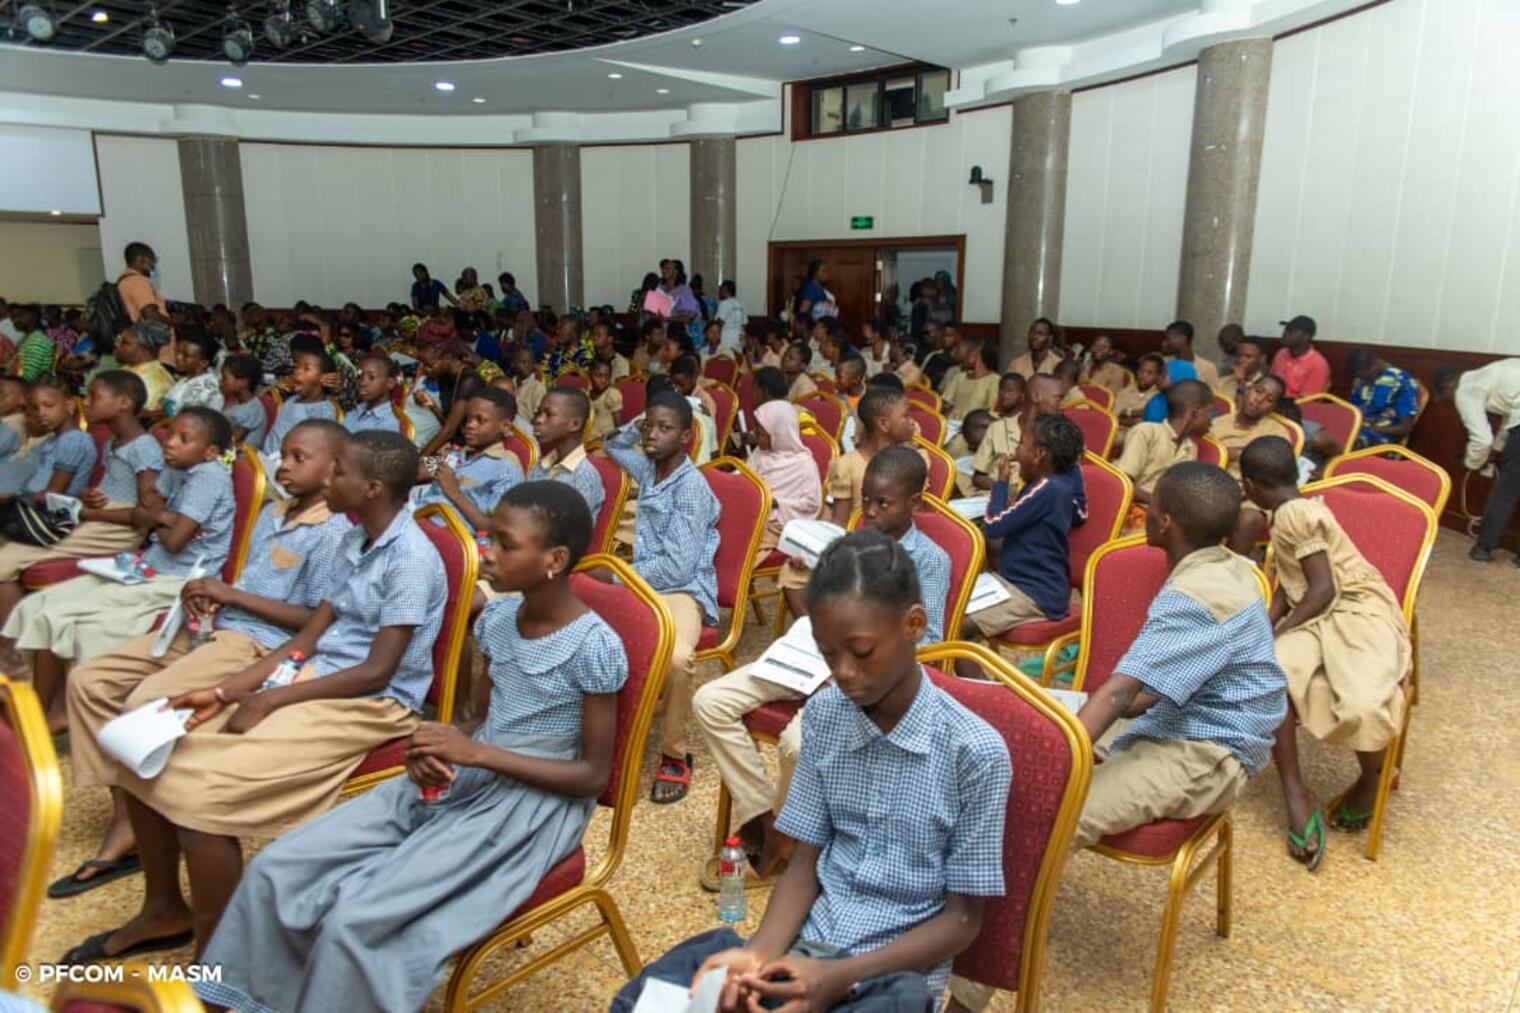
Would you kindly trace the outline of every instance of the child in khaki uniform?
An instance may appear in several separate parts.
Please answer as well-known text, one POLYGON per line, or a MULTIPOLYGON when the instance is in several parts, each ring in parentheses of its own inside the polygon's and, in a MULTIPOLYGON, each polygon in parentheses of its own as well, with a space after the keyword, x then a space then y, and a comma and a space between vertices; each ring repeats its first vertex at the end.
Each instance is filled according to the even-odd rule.
POLYGON ((1143 520, 1144 511, 1151 501, 1155 485, 1169 468, 1176 464, 1197 459, 1195 439, 1209 431, 1212 415, 1212 394, 1200 381, 1186 379, 1167 390, 1168 419, 1164 422, 1143 422, 1134 427, 1126 439, 1124 450, 1116 466, 1132 480, 1134 506, 1127 524, 1136 528, 1143 520))
POLYGON ((590 401, 592 412, 592 421, 585 435, 587 440, 604 439, 617 429, 623 405, 621 393, 613 384, 611 363, 605 359, 600 359, 593 363, 590 372, 590 401))
MULTIPOLYGON (((986 491, 992 488, 1002 460, 1013 456, 1018 446, 1023 428, 1038 414, 1060 411, 1061 389, 1059 382, 1049 375, 1040 374, 1026 382, 1020 374, 1008 373, 1002 377, 999 390, 998 416, 990 426, 972 461, 972 484, 979 490, 986 491)), ((1017 486, 1020 477, 1016 460, 1009 471, 1010 481, 1017 486)))
POLYGON ((1301 496, 1297 488, 1298 463, 1290 442, 1276 437, 1261 437, 1249 444, 1241 459, 1244 493, 1261 508, 1273 512, 1272 543, 1279 582, 1269 610, 1277 631, 1276 654, 1286 676, 1292 710, 1279 728, 1273 753, 1289 809, 1289 854, 1313 870, 1321 863, 1325 847, 1324 818, 1317 800, 1303 782, 1297 757, 1296 722, 1320 740, 1353 749, 1360 764, 1361 775, 1334 806, 1328 822, 1339 830, 1360 831, 1370 821, 1387 748, 1396 739, 1407 704, 1401 687, 1411 668, 1412 649, 1402 610, 1385 580, 1360 552, 1322 501, 1301 496))
MULTIPOLYGON (((1172 573, 1150 606, 1144 626, 1111 675, 1088 699, 1077 715, 1095 744, 1120 717, 1133 716, 1133 722, 1110 744, 1106 760, 1096 766, 1072 844, 1077 849, 1161 818, 1186 819, 1228 809, 1251 775, 1267 765, 1274 732, 1287 714, 1285 680, 1273 649, 1271 625, 1250 563, 1221 546, 1236 519, 1241 497, 1239 486, 1217 467, 1189 461, 1173 467, 1159 483, 1146 523, 1147 543, 1165 550, 1172 573)), ((993 990, 953 976, 948 1011, 981 1010, 989 1003, 993 990)))
POLYGON ((1214 418, 1210 432, 1228 451, 1227 471, 1236 479, 1240 478, 1240 457, 1248 443, 1262 436, 1275 436, 1287 439, 1291 435, 1286 426, 1271 417, 1284 393, 1285 387, 1280 378, 1269 374, 1247 391, 1245 395, 1237 404, 1235 414, 1214 418))

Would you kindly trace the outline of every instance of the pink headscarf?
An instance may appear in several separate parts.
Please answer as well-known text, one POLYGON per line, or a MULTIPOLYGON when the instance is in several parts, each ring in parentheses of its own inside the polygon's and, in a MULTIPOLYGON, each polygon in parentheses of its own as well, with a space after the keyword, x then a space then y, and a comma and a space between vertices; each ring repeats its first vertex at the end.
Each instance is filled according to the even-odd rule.
POLYGON ((771 450, 753 449, 750 455, 750 464, 768 485, 773 496, 774 520, 783 525, 792 519, 817 517, 822 501, 821 484, 815 459, 801 439, 798 411, 795 406, 784 400, 771 400, 755 409, 755 418, 770 436, 771 450))

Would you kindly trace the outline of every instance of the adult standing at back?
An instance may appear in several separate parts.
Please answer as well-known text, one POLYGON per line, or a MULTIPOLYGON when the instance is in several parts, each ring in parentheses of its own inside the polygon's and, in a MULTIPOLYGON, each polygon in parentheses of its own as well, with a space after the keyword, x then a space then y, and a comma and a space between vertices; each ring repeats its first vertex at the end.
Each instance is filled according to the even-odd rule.
POLYGON ((446 300, 453 305, 459 305, 458 301, 443 283, 432 278, 426 265, 419 262, 414 264, 412 270, 414 282, 411 288, 411 306, 415 311, 430 312, 439 307, 441 299, 446 300))
POLYGON ((156 288, 157 270, 157 256, 153 249, 145 243, 134 241, 127 245, 124 252, 125 268, 116 281, 117 293, 131 323, 138 328, 138 334, 160 346, 159 361, 175 363, 176 355, 167 304, 156 288))
POLYGON ((660 289, 671 299, 671 306, 666 321, 686 326, 700 314, 700 305, 695 294, 688 283, 683 263, 679 260, 672 259, 661 261, 661 276, 660 289))
POLYGON ((838 309, 834 295, 826 287, 829 266, 821 259, 814 259, 809 262, 805 279, 797 294, 795 315, 815 320, 824 316, 837 317, 838 309))
POLYGON ((1329 388, 1331 371, 1328 361, 1312 344, 1317 330, 1316 321, 1305 315, 1299 315, 1283 322, 1282 346, 1273 357, 1270 372, 1282 379, 1286 387, 1286 396, 1291 399, 1326 392, 1329 388))
MULTIPOLYGON (((1474 561, 1487 562, 1499 546, 1504 530, 1520 502, 1520 357, 1496 361, 1478 369, 1464 371, 1458 368, 1444 369, 1435 380, 1438 394, 1454 403, 1469 436, 1462 464, 1470 471, 1488 470, 1492 455, 1499 454, 1497 477, 1489 493, 1476 543, 1468 556, 1474 561), (1490 412, 1502 419, 1497 437, 1492 430, 1487 417, 1490 412)), ((1516 554, 1515 564, 1520 567, 1520 554, 1516 554)))

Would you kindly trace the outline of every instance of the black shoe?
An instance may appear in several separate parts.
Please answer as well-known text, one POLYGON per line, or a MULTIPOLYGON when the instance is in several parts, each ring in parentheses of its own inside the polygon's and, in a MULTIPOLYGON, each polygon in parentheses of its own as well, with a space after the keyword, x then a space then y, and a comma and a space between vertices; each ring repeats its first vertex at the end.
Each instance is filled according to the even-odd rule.
POLYGON ((1469 559, 1476 562, 1490 562, 1493 558, 1493 550, 1474 545, 1468 555, 1469 559))
POLYGON ((1520 552, 1516 552, 1518 553, 1512 558, 1512 563, 1515 567, 1520 568, 1520 552))

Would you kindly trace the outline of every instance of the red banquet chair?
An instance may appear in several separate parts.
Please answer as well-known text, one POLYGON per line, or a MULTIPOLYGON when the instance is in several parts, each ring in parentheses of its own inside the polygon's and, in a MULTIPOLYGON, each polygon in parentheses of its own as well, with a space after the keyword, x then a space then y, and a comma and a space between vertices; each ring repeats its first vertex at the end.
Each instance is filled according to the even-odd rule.
MULTIPOLYGON (((1090 450, 1084 452, 1081 468, 1087 503, 1087 520, 1070 531, 1069 541, 1069 574, 1072 589, 1083 589, 1088 559, 1101 545, 1118 537, 1129 512, 1133 496, 1133 488, 1128 476, 1090 450)), ((1068 636, 1080 629, 1081 613, 1069 605, 1067 615, 1057 620, 1039 620, 1014 626, 994 640, 994 648, 1008 647, 1023 651, 1044 650, 1042 682, 1048 685, 1051 677, 1057 670, 1056 660, 1068 636)))
POLYGON ((833 395, 837 394, 837 388, 833 379, 822 371, 809 374, 814 383, 817 390, 822 393, 833 395))
POLYGON ((1111 412, 1097 404, 1083 400, 1076 404, 1062 408, 1062 414, 1075 423, 1082 432, 1085 449, 1106 460, 1109 456, 1118 430, 1118 420, 1111 412))
POLYGON ((277 388, 271 387, 266 389, 258 395, 259 402, 264 411, 266 424, 265 430, 266 434, 273 426, 283 399, 282 395, 277 388))
POLYGON ((569 369, 559 375, 549 384, 550 388, 559 386, 575 388, 584 392, 589 390, 589 382, 584 374, 575 369, 569 369))
POLYGON ((630 492, 630 483, 627 473, 612 460, 599 454, 588 454, 587 458, 596 469, 603 488, 603 502, 595 521, 595 525, 588 553, 612 553, 617 526, 630 492))
POLYGON ((626 975, 633 976, 642 966, 619 909, 605 889, 623 859, 635 804, 644 747, 672 654, 675 634, 672 616, 657 594, 624 562, 609 554, 583 557, 570 581, 575 594, 613 628, 624 644, 629 667, 627 679, 618 696, 614 764, 608 784, 597 803, 612 810, 608 843, 596 865, 589 869, 583 845, 551 869, 532 896, 496 930, 458 955, 448 982, 444 1006, 452 1012, 476 1009, 548 965, 605 935, 611 938, 626 975), (548 953, 512 968, 511 972, 472 993, 469 988, 486 973, 486 961, 503 949, 509 952, 539 929, 587 905, 596 907, 596 923, 571 935, 569 926, 557 935, 562 938, 548 953), (606 584, 583 575, 585 570, 605 566, 619 576, 620 584, 606 584))
MULTIPOLYGON (((788 557, 773 548, 764 558, 758 560, 751 579, 750 602, 757 622, 764 623, 764 616, 760 609, 760 601, 774 597, 778 599, 775 621, 778 629, 783 622, 785 606, 780 600, 780 590, 773 587, 762 591, 755 586, 760 579, 774 580, 778 576, 788 557)), ((803 420, 800 427, 800 436, 803 443, 813 455, 819 473, 820 489, 826 493, 829 470, 840 452, 838 444, 813 421, 803 420)))
POLYGON ((943 414, 918 403, 910 398, 908 407, 910 416, 918 425, 919 435, 935 446, 943 446, 948 424, 943 414))
POLYGON ((715 380, 732 389, 738 379, 739 363, 732 356, 724 354, 712 357, 702 366, 702 375, 707 378, 715 380))
POLYGON ((716 447, 721 454, 727 445, 729 436, 734 426, 738 408, 738 398, 736 393, 731 387, 718 383, 703 388, 714 400, 717 412, 714 422, 716 447))
POLYGON ((1006 806, 1003 847, 1004 896, 985 898, 979 936, 953 961, 954 972, 978 983, 1015 993, 1013 1010, 1037 1010, 1049 919, 1092 772, 1092 749, 1087 734, 1074 715, 1045 695, 1032 681, 979 645, 951 642, 919 649, 918 654, 936 685, 987 722, 1004 740, 1014 772, 1006 806), (990 681, 961 680, 946 674, 961 657, 979 664, 990 681), (1039 777, 1020 777, 1019 771, 1040 771, 1039 777))
POLYGON ((1114 394, 1106 388, 1097 384, 1089 383, 1079 384, 1079 389, 1084 399, 1106 410, 1111 411, 1114 394))
POLYGON ((910 403, 918 405, 936 414, 943 415, 941 395, 931 390, 914 386, 909 386, 904 389, 910 403))
POLYGON ((1200 462, 1225 467, 1228 460, 1228 451, 1220 441, 1208 434, 1192 438, 1197 452, 1197 458, 1200 462))
POLYGON ((128 962, 120 980, 87 981, 82 978, 77 982, 63 981, 55 991, 49 1008, 56 1013, 202 1013, 205 1009, 188 980, 156 979, 147 965, 128 962))
POLYGON ((518 460, 525 475, 539 459, 539 449, 535 441, 530 437, 514 422, 508 434, 503 440, 503 444, 518 460))
POLYGON ((953 495, 956 472, 956 465, 954 459, 938 445, 932 443, 923 436, 919 435, 914 438, 914 445, 927 457, 928 475, 926 481, 926 493, 948 500, 953 495))
POLYGON ((61 824, 63 792, 59 763, 39 700, 30 683, 17 683, 0 674, 0 798, 4 799, 4 818, 0 820, 0 933, 0 979, 9 984, 16 981, 15 971, 28 957, 31 938, 46 886, 48 871, 61 824))
POLYGON ((841 439, 845 418, 852 412, 847 404, 834 395, 818 392, 794 399, 793 403, 801 410, 809 413, 823 430, 836 440, 841 439))
POLYGON ((644 380, 626 376, 614 385, 621 395, 622 407, 618 414, 617 421, 619 426, 626 425, 644 411, 647 399, 647 394, 644 380))
MULTIPOLYGON (((1216 869, 1216 933, 1223 938, 1229 935, 1232 910, 1231 884, 1233 845, 1232 813, 1228 810, 1185 820, 1161 819, 1104 839, 1091 846, 1094 851, 1134 865, 1167 865, 1171 869, 1152 979, 1151 1009, 1164 1011, 1171 963, 1182 905, 1188 892, 1212 863, 1216 869)), ((1076 638, 1081 644, 1071 688, 1092 693, 1108 679, 1144 624, 1148 608, 1170 573, 1164 550, 1146 545, 1143 534, 1111 542, 1095 551, 1087 563, 1081 629, 1076 638)), ((1269 593, 1264 575, 1255 571, 1264 600, 1269 593)))
MULTIPOLYGON (((1412 669, 1404 690, 1412 705, 1418 670, 1418 643, 1415 635, 1414 615, 1419 589, 1438 530, 1437 516, 1426 503, 1371 474, 1349 474, 1304 485, 1303 495, 1320 497, 1364 557, 1378 570, 1393 591, 1411 634, 1412 669)), ((1412 707, 1406 705, 1399 734, 1386 753, 1364 852, 1366 859, 1377 860, 1388 800, 1405 748, 1412 707)), ((1328 812, 1338 807, 1339 799, 1331 801, 1328 812)))
POLYGON ((1234 401, 1230 396, 1216 391, 1213 395, 1213 417, 1226 417, 1235 414, 1235 406, 1234 401))
POLYGON ((754 412, 759 402, 759 396, 755 382, 755 373, 747 372, 739 377, 735 388, 738 401, 738 410, 742 415, 743 425, 747 431, 753 427, 754 417, 754 412))
POLYGON ((1333 394, 1319 393, 1298 398, 1297 403, 1304 420, 1318 423, 1325 431, 1333 436, 1340 446, 1339 454, 1345 454, 1354 448, 1362 426, 1362 414, 1358 408, 1333 394))
MULTIPOLYGON (((451 722, 456 699, 459 662, 467 630, 473 591, 478 578, 479 550, 472 533, 451 510, 437 503, 426 505, 415 513, 418 525, 433 545, 443 563, 447 580, 446 612, 432 648, 433 678, 425 700, 436 707, 436 720, 443 723, 451 722)), ((403 772, 407 737, 399 737, 373 749, 350 774, 339 795, 348 798, 403 772)))
POLYGON ((771 509, 771 495, 764 481, 739 459, 731 457, 720 457, 698 467, 721 506, 718 527, 719 541, 714 560, 717 577, 717 601, 720 610, 728 609, 727 628, 703 626, 693 658, 695 664, 712 659, 720 660, 726 673, 737 667, 733 653, 741 637, 750 587, 757 561, 756 555, 771 509))

